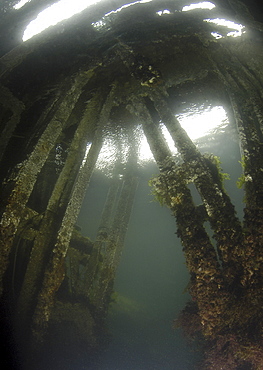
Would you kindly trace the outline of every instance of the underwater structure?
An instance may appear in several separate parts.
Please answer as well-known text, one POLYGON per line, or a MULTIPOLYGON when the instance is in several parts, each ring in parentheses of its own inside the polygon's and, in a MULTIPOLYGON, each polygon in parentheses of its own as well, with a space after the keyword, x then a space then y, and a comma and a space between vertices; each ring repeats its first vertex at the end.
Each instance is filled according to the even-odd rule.
POLYGON ((175 326, 181 326, 189 336, 200 341, 204 352, 203 369, 263 369, 263 363, 263 186, 263 84, 262 11, 255 1, 233 0, 215 0, 212 8, 187 10, 188 1, 137 1, 128 5, 123 0, 103 1, 23 42, 22 35, 27 25, 45 7, 55 1, 32 0, 19 9, 12 8, 19 1, 3 2, 1 10, 1 53, 0 65, 1 127, 0 145, 1 209, 0 286, 3 336, 13 331, 12 342, 25 359, 27 368, 32 368, 43 350, 53 341, 59 342, 65 335, 65 322, 69 348, 74 344, 92 355, 102 346, 106 336, 105 320, 109 308, 117 266, 120 260, 137 185, 136 169, 139 149, 138 128, 143 131, 160 172, 150 180, 154 197, 162 204, 170 208, 175 218, 191 279, 188 288, 192 298, 175 322, 175 326), (178 104, 183 99, 201 101, 214 99, 224 106, 238 134, 243 172, 238 185, 244 186, 245 198, 244 220, 240 221, 225 187, 219 159, 211 153, 203 155, 177 120, 178 104), (77 225, 78 215, 104 141, 119 131, 127 142, 125 154, 120 147, 109 177, 108 192, 95 241, 83 236, 77 225), (211 21, 220 17, 242 24, 239 37, 230 37, 235 31, 234 23, 227 27, 211 21), (160 126, 167 128, 178 151, 176 157, 172 154, 160 126), (200 195, 203 204, 196 206, 188 184, 193 184, 200 195), (209 223, 216 241, 214 246, 204 225, 209 223))

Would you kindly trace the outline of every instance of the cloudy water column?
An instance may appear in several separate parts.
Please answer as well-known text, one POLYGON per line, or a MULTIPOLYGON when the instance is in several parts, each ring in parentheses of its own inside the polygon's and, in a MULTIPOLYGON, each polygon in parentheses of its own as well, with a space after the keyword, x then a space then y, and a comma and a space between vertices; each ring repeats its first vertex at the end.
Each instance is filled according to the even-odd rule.
POLYGON ((111 185, 102 215, 102 218, 95 243, 95 247, 91 259, 91 269, 94 271, 92 275, 89 272, 89 287, 87 292, 90 302, 96 307, 102 318, 106 317, 110 301, 110 296, 113 292, 113 287, 117 268, 119 264, 125 241, 125 238, 129 222, 138 181, 135 172, 137 167, 138 149, 134 134, 135 133, 129 132, 130 144, 127 161, 125 165, 123 176, 119 179, 118 170, 118 161, 113 172, 112 185, 111 185), (113 174, 116 168, 117 173, 113 174))

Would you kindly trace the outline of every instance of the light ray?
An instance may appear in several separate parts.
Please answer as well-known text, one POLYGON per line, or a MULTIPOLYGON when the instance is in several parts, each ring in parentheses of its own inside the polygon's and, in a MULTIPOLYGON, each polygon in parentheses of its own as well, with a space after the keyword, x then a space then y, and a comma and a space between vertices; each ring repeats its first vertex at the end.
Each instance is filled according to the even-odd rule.
POLYGON ((17 10, 21 8, 27 3, 31 1, 32 0, 21 0, 21 1, 13 6, 14 9, 17 10))
POLYGON ((65 19, 67 19, 78 13, 79 13, 88 7, 98 3, 102 0, 62 0, 49 7, 42 11, 37 17, 37 18, 30 22, 25 31, 23 37, 23 41, 27 40, 51 26, 55 25, 65 19))
POLYGON ((208 9, 210 10, 216 7, 215 6, 213 3, 209 2, 201 2, 199 3, 195 3, 188 6, 184 6, 182 9, 182 11, 188 11, 196 9, 208 9))
MULTIPOLYGON (((232 21, 231 21, 224 19, 217 18, 213 19, 204 19, 205 22, 211 23, 231 29, 235 30, 228 33, 227 36, 237 37, 242 35, 245 31, 244 30, 245 28, 246 27, 241 24, 238 24, 232 21)), ((216 32, 211 34, 215 37, 216 32)))

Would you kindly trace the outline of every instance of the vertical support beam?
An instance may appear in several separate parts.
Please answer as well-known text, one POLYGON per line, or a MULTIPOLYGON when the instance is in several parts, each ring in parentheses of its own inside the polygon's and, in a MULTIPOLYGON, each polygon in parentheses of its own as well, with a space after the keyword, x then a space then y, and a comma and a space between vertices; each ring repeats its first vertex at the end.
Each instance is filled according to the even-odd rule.
POLYGON ((155 108, 159 115, 162 121, 167 128, 174 142, 175 146, 178 150, 182 157, 185 162, 189 161, 194 159, 200 155, 200 154, 195 145, 189 137, 185 130, 181 126, 179 122, 171 111, 168 105, 163 96, 159 93, 154 93, 150 95, 153 101, 155 108))
POLYGON ((228 49, 224 48, 223 52, 219 56, 207 55, 211 62, 215 70, 223 84, 228 95, 240 140, 241 152, 244 164, 244 181, 246 196, 250 208, 257 209, 259 205, 263 206, 263 192, 262 188, 263 176, 263 171, 257 169, 262 167, 263 155, 263 106, 262 101, 263 97, 262 88, 262 80, 256 77, 255 74, 234 55, 228 49))
POLYGON ((7 122, 0 123, 4 127, 1 133, 0 140, 0 162, 10 139, 16 127, 20 120, 22 112, 25 108, 23 103, 19 100, 13 96, 9 89, 1 85, 0 84, 0 88, 1 104, 4 104, 5 109, 9 109, 12 113, 10 117, 7 122))
POLYGON ((248 292, 251 292, 251 297, 257 295, 256 290, 260 291, 262 288, 262 270, 263 252, 262 248, 263 238, 263 191, 262 187, 263 179, 263 138, 262 115, 263 110, 262 97, 262 82, 238 59, 228 50, 224 50, 219 59, 210 57, 214 67, 228 94, 239 137, 241 148, 243 172, 242 178, 244 183, 246 206, 244 210, 244 221, 243 228, 246 232, 244 240, 244 252, 240 254, 243 267, 243 276, 240 280, 242 285, 251 287, 253 285, 253 291, 250 287, 248 292), (232 63, 228 62, 232 59, 232 63))
POLYGON ((134 141, 131 137, 128 158, 123 180, 116 181, 113 177, 113 190, 117 188, 116 184, 122 185, 118 195, 107 199, 106 205, 108 204, 107 210, 111 212, 107 212, 108 220, 104 219, 106 215, 103 211, 103 215, 104 223, 108 225, 107 233, 103 236, 99 230, 97 242, 96 240, 93 256, 91 257, 93 273, 87 272, 87 281, 89 285, 87 296, 91 304, 95 307, 96 313, 100 319, 104 319, 107 313, 110 300, 110 296, 113 291, 113 286, 117 269, 123 248, 134 199, 138 180, 134 175, 137 164, 138 151, 134 141), (110 199, 113 201, 109 204, 110 199))
POLYGON ((102 144, 103 128, 107 125, 109 117, 113 104, 115 93, 114 87, 109 94, 103 107, 100 114, 100 118, 94 138, 84 163, 80 169, 67 207, 64 214, 60 228, 57 233, 56 241, 49 261, 46 266, 42 286, 38 295, 36 308, 33 317, 33 324, 32 328, 34 341, 41 342, 47 327, 51 310, 53 306, 55 295, 64 278, 64 261, 69 245, 74 225, 75 225, 83 199, 99 154, 101 149, 102 144))
POLYGON ((159 94, 154 94, 152 97, 155 106, 163 122, 169 131, 177 147, 189 169, 194 183, 202 199, 208 215, 211 226, 215 233, 215 238, 217 241, 217 250, 230 283, 235 281, 236 274, 242 273, 243 238, 242 228, 239 220, 236 215, 235 209, 229 197, 226 193, 219 175, 219 168, 208 158, 203 157, 175 117, 164 98, 159 94))
POLYGON ((132 95, 130 98, 132 104, 127 106, 127 107, 131 114, 132 114, 139 118, 139 121, 141 124, 151 150, 156 162, 160 169, 164 166, 169 165, 172 155, 168 145, 162 135, 162 133, 159 125, 154 122, 148 110, 143 101, 132 95))
POLYGON ((28 322, 34 309, 34 300, 36 297, 36 293, 39 288, 44 271, 55 241, 56 235, 60 226, 62 219, 64 213, 71 195, 74 184, 80 170, 85 155, 87 144, 87 137, 89 130, 94 130, 96 123, 106 95, 106 91, 102 92, 99 88, 87 106, 83 116, 75 133, 72 141, 66 161, 53 190, 45 212, 37 235, 34 241, 19 297, 18 301, 19 317, 19 322, 28 322))
POLYGON ((51 150, 55 144, 64 127, 69 116, 76 103, 84 85, 88 82, 86 80, 80 73, 73 82, 66 96, 59 106, 29 157, 23 164, 18 174, 11 194, 8 200, 8 203, 2 215, 0 223, 0 295, 3 289, 2 282, 3 277, 8 265, 8 258, 16 233, 23 211, 32 191, 37 178, 37 176, 44 164, 51 150))
POLYGON ((144 132, 155 159, 160 169, 161 175, 151 181, 156 195, 171 209, 177 221, 178 235, 182 239, 187 266, 191 276, 191 286, 190 290, 191 294, 198 304, 199 314, 204 335, 209 336, 221 328, 222 320, 221 314, 225 311, 226 297, 224 291, 224 281, 217 259, 216 252, 204 228, 202 220, 193 201, 190 191, 187 186, 187 171, 183 171, 181 167, 176 166, 172 159, 172 155, 160 130, 153 121, 145 105, 134 100, 134 109, 129 109, 133 112, 136 112, 143 126, 144 132), (212 309, 210 302, 214 302, 212 309))

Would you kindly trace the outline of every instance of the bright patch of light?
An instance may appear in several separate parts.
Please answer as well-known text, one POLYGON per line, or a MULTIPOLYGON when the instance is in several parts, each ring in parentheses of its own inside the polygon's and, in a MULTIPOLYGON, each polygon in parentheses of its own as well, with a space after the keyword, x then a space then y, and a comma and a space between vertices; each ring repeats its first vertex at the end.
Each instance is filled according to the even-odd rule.
MULTIPOLYGON (((226 113, 222 106, 210 106, 206 108, 202 105, 197 105, 193 104, 184 110, 184 112, 176 116, 182 127, 193 141, 210 134, 213 134, 213 130, 227 126, 228 121, 226 113)), ((106 136, 96 164, 96 168, 102 171, 107 175, 110 175, 114 169, 116 161, 125 164, 128 158, 130 145, 129 138, 125 135, 119 132, 117 136, 113 135, 106 136)), ((138 146, 138 163, 142 164, 146 162, 155 161, 146 137, 141 126, 137 126, 134 133, 138 146)), ((169 132, 164 124, 160 122, 160 128, 172 155, 176 155, 178 152, 174 144, 174 142, 169 132)), ((88 144, 85 157, 83 162, 84 164, 88 153, 90 148, 90 144, 88 144)))
POLYGON ((102 20, 100 20, 96 22, 92 23, 92 26, 98 29, 102 28, 107 24, 104 20, 103 18, 102 20))
POLYGON ((161 125, 161 130, 163 135, 170 150, 172 154, 174 154, 178 153, 178 152, 174 144, 174 142, 168 130, 164 124, 162 122, 161 125))
POLYGON ((153 1, 151 0, 140 0, 130 3, 124 5, 117 9, 105 14, 105 18, 106 17, 114 13, 117 13, 124 9, 137 4, 143 3, 147 3, 153 1))
POLYGON ((211 35, 217 39, 219 39, 223 37, 222 35, 216 32, 211 32, 211 35))
MULTIPOLYGON (((144 134, 142 128, 139 134, 139 131, 136 136, 138 137, 140 141, 139 150, 139 162, 152 161, 154 160, 154 158, 149 145, 146 137, 144 134)), ((168 130, 165 125, 162 123, 160 124, 161 130, 161 131, 172 154, 176 154, 177 153, 177 149, 175 147, 174 142, 168 130)))
POLYGON ((214 8, 216 6, 213 3, 209 2, 202 2, 198 3, 192 4, 188 6, 184 6, 182 9, 182 11, 189 11, 195 9, 208 9, 210 10, 214 8))
POLYGON ((228 33, 227 32, 227 36, 234 37, 238 37, 242 35, 242 31, 233 31, 228 33))
POLYGON ((20 2, 13 6, 13 8, 17 10, 21 8, 27 3, 31 1, 32 0, 21 0, 20 2))
POLYGON ((209 132, 227 122, 227 116, 225 111, 222 106, 215 106, 204 110, 200 110, 196 112, 191 112, 191 109, 189 112, 178 115, 177 114, 177 118, 181 125, 185 130, 191 139, 191 140, 195 140, 209 134, 209 132))
POLYGON ((65 19, 67 19, 78 13, 82 11, 89 6, 94 5, 102 0, 62 0, 58 2, 47 8, 38 15, 36 19, 31 22, 27 27, 24 33, 23 37, 23 41, 25 41, 49 27, 56 24, 65 19))
POLYGON ((139 162, 142 162, 154 160, 154 158, 147 140, 145 135, 142 133, 140 137, 140 143, 138 156, 139 158, 139 162))
MULTIPOLYGON (((209 134, 212 134, 214 129, 221 127, 226 127, 228 120, 227 115, 223 107, 219 106, 209 107, 205 109, 199 106, 193 105, 183 113, 176 115, 176 117, 184 130, 186 131, 192 141, 194 141, 209 134)), ((143 162, 147 161, 151 161, 154 159, 148 143, 146 138, 142 130, 135 135, 140 139, 139 154, 139 161, 143 162)), ((174 144, 174 142, 168 130, 162 122, 160 125, 162 133, 170 150, 173 155, 176 155, 178 152, 174 144)))
POLYGON ((105 14, 102 18, 102 19, 96 22, 92 23, 92 24, 95 28, 99 30, 100 29, 107 25, 106 18, 111 15, 114 14, 116 14, 124 9, 129 7, 132 6, 139 4, 147 3, 153 1, 151 0, 139 0, 134 2, 126 4, 115 10, 110 11, 110 12, 105 14))
POLYGON ((171 12, 169 10, 165 9, 166 10, 161 10, 155 13, 158 15, 161 16, 167 14, 171 14, 171 12))
POLYGON ((91 147, 91 143, 89 143, 91 142, 87 143, 85 154, 83 159, 82 162, 81 168, 85 165, 88 154, 91 147))
POLYGON ((236 30, 237 31, 232 31, 227 34, 227 36, 235 36, 233 37, 241 36, 244 31, 244 26, 240 24, 238 24, 232 21, 228 21, 224 19, 221 19, 217 18, 215 19, 204 19, 205 22, 213 23, 217 25, 226 27, 232 29, 236 30))
POLYGON ((121 164, 123 164, 127 162, 129 154, 130 146, 129 140, 125 134, 120 129, 117 135, 109 133, 104 137, 103 144, 96 163, 96 168, 104 172, 105 175, 111 175, 116 169, 116 163, 120 163, 119 174, 121 177, 123 174, 123 168, 121 164))
POLYGON ((113 168, 114 164, 115 163, 117 154, 116 143, 111 137, 108 137, 104 140, 103 145, 97 160, 96 167, 97 168, 101 170, 107 168, 108 170, 113 168))

